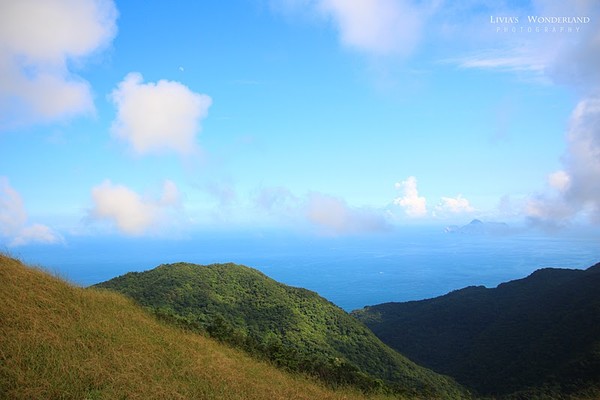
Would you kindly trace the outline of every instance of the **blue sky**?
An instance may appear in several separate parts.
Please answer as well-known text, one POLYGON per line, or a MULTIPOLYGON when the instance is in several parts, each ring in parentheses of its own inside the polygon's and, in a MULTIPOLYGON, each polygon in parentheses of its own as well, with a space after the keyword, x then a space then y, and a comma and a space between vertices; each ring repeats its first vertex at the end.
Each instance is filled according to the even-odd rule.
POLYGON ((73 235, 184 236, 200 230, 280 229, 333 236, 392 231, 406 225, 466 223, 472 218, 554 228, 572 225, 598 225, 600 218, 600 7, 596 1, 532 2, 373 0, 233 0, 229 2, 69 0, 14 0, 0 4, 0 176, 0 243, 10 247, 34 243, 61 244, 73 235), (527 16, 550 17, 542 22, 528 23, 527 16), (494 17, 512 17, 510 22, 493 22, 494 17))

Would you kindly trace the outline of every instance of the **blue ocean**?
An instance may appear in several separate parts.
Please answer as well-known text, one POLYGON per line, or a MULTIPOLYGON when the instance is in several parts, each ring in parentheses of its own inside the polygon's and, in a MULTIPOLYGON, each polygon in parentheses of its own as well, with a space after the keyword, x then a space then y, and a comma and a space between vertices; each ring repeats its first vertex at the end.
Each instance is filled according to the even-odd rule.
POLYGON ((94 284, 131 271, 141 271, 151 269, 161 264, 181 261, 202 264, 232 262, 250 266, 283 283, 313 290, 347 311, 384 302, 416 300, 438 296, 471 285, 494 287, 505 281, 523 278, 539 268, 556 267, 584 269, 600 261, 600 237, 597 232, 580 232, 576 231, 548 233, 527 231, 500 235, 476 235, 444 232, 443 227, 412 227, 385 234, 362 237, 320 237, 269 232, 212 233, 196 234, 184 239, 154 239, 67 237, 65 245, 41 246, 30 246, 8 249, 8 253, 28 263, 41 266, 61 277, 83 286, 94 284))

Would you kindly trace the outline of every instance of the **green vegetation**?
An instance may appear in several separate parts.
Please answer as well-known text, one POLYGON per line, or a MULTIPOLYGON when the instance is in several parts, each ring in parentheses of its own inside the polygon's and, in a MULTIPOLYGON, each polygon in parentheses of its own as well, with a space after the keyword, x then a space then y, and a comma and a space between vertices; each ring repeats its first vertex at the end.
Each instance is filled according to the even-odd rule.
POLYGON ((256 270, 243 266, 231 264, 217 264, 205 266, 179 263, 159 267, 142 273, 129 273, 98 285, 128 295, 163 319, 195 331, 206 332, 213 337, 243 349, 256 356, 266 357, 279 366, 291 371, 298 371, 318 377, 332 387, 352 385, 366 392, 384 392, 390 390, 400 395, 442 399, 463 398, 468 395, 454 381, 418 366, 386 346, 361 323, 336 306, 311 291, 287 286, 273 280, 256 270))
POLYGON ((36 269, 25 266, 13 259, 0 255, 0 399, 163 399, 268 400, 309 399, 351 400, 364 398, 363 394, 346 388, 332 391, 315 380, 299 374, 292 375, 209 338, 173 327, 160 321, 120 294, 103 290, 78 288, 36 269))
POLYGON ((354 311, 353 315, 370 327, 377 336, 390 346, 404 353, 417 363, 453 377, 459 382, 472 388, 485 395, 503 396, 510 399, 566 399, 575 398, 600 399, 600 263, 586 270, 542 269, 523 279, 501 284, 497 288, 471 287, 429 300, 403 303, 387 303, 354 311))

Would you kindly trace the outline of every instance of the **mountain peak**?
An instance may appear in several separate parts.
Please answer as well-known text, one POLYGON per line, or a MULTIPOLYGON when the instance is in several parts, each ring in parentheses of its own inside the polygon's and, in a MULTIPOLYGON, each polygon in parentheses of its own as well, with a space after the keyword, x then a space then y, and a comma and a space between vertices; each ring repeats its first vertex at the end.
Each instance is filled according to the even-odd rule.
POLYGON ((215 338, 246 350, 253 354, 262 354, 276 364, 288 370, 320 376, 329 384, 353 385, 371 390, 387 384, 402 391, 417 392, 428 398, 464 398, 463 388, 450 379, 418 366, 380 342, 368 328, 337 306, 310 290, 284 285, 249 267, 235 264, 214 264, 207 266, 183 263, 162 266, 137 274, 126 274, 95 286, 117 291, 129 296, 145 307, 176 321, 183 321, 215 338))
POLYGON ((448 233, 475 234, 475 235, 484 234, 504 234, 510 231, 509 227, 506 223, 502 222, 484 222, 478 219, 474 219, 469 223, 462 226, 452 225, 445 228, 445 232, 448 233))

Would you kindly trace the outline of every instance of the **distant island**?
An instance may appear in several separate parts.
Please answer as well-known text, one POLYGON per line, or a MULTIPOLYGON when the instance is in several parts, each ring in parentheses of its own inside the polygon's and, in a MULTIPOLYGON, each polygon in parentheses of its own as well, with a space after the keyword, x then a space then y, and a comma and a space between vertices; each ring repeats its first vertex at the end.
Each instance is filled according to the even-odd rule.
POLYGON ((454 225, 447 226, 444 230, 445 233, 460 234, 476 235, 497 234, 505 234, 510 232, 510 228, 509 225, 503 222, 484 222, 478 219, 474 219, 468 224, 462 226, 454 225))

